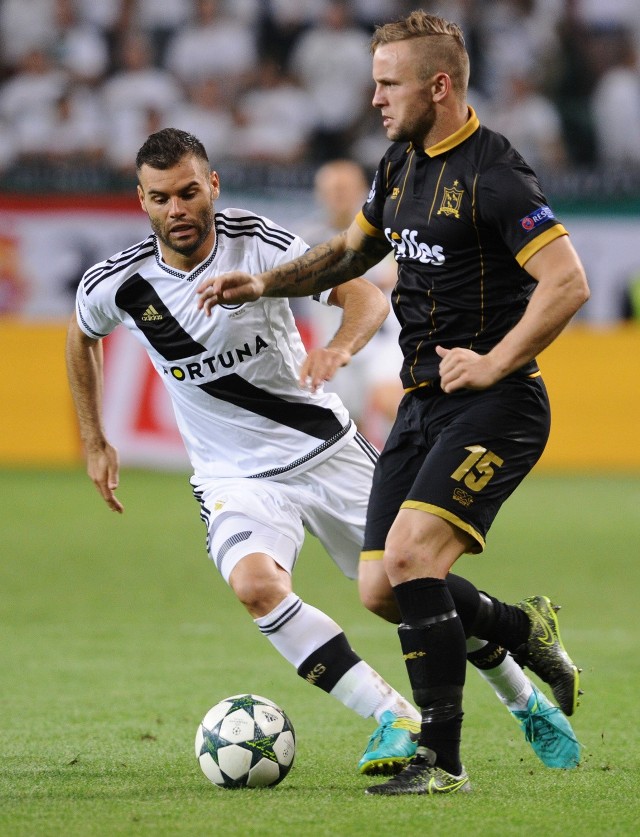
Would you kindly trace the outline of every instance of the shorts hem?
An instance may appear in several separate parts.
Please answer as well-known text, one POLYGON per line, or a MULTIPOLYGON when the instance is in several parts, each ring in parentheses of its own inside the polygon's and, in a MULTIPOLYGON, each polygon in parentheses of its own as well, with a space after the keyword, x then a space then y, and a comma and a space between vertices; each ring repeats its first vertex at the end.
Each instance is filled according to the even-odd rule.
POLYGON ((360 552, 360 561, 382 561, 384 554, 384 550, 368 550, 360 552))
POLYGON ((441 507, 419 501, 407 500, 402 503, 401 508, 412 509, 430 513, 439 517, 447 521, 468 534, 473 538, 477 545, 477 547, 467 551, 476 554, 483 551, 486 545, 485 539, 471 524, 465 521, 450 511, 441 507))

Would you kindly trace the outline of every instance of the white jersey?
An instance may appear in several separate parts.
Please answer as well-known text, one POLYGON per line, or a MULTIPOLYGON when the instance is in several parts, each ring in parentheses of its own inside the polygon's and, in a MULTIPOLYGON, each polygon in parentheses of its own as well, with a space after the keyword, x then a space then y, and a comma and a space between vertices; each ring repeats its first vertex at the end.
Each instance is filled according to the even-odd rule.
POLYGON ((286 298, 262 298, 252 303, 214 306, 210 318, 197 308, 196 286, 205 278, 236 270, 256 274, 297 257, 309 249, 303 240, 267 219, 237 208, 215 213, 216 240, 209 257, 187 274, 163 262, 155 234, 86 271, 77 292, 77 316, 80 328, 90 337, 101 339, 122 323, 145 348, 171 397, 177 423, 196 476, 204 479, 222 477, 281 477, 301 471, 331 455, 355 435, 356 429, 340 399, 333 393, 303 391, 297 380, 306 353, 286 298))

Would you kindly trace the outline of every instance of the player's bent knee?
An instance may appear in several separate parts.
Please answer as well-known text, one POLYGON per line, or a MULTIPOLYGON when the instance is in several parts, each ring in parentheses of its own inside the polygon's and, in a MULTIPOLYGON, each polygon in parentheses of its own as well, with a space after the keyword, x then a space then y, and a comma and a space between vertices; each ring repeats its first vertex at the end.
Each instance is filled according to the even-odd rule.
POLYGON ((400 620, 400 614, 394 597, 389 598, 381 596, 374 592, 368 590, 364 591, 360 590, 360 598, 362 603, 366 609, 388 622, 395 624, 399 624, 400 620))
POLYGON ((275 608, 291 591, 290 576, 268 556, 259 554, 244 557, 233 569, 229 578, 229 584, 238 599, 245 607, 254 619, 265 615, 275 608))
POLYGON ((236 583, 231 580, 230 585, 239 601, 243 604, 253 618, 258 618, 271 612, 288 594, 289 590, 279 582, 262 584, 244 580, 236 583))
POLYGON ((468 551, 473 541, 469 535, 448 521, 436 515, 416 510, 403 509, 399 513, 387 537, 383 561, 386 572, 393 585, 415 578, 424 577, 445 578, 454 563, 464 552, 468 551))
POLYGON ((358 585, 360 600, 364 607, 376 615, 392 623, 398 623, 400 619, 397 603, 388 578, 385 572, 382 560, 361 560, 359 568, 358 585))
POLYGON ((388 542, 385 548, 383 563, 386 572, 392 584, 396 584, 398 576, 402 577, 407 573, 411 572, 415 564, 416 550, 409 549, 403 544, 397 544, 397 546, 392 542, 388 542))

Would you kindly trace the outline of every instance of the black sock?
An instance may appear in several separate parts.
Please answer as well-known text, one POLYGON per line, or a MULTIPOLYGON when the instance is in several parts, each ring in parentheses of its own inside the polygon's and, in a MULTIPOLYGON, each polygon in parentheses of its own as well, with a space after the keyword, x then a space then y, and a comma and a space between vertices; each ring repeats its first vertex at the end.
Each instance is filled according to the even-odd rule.
POLYGON ((446 582, 454 602, 456 611, 461 620, 467 637, 472 635, 471 631, 477 615, 480 604, 480 594, 477 588, 470 582, 466 579, 453 573, 449 573, 446 578, 446 582))
POLYGON ((472 634, 476 637, 494 642, 513 652, 529 638, 530 624, 529 618, 525 612, 516 606, 507 604, 481 591, 479 598, 480 604, 472 630, 472 634))
POLYGON ((424 578, 402 583, 394 588, 403 621, 398 631, 415 702, 422 709, 422 723, 419 744, 436 752, 436 764, 454 775, 461 773, 460 746, 462 719, 462 698, 466 667, 466 643, 462 623, 456 612, 452 596, 444 579, 424 578))
POLYGON ((344 633, 340 633, 327 642, 306 658, 298 668, 297 672, 303 679, 329 693, 345 673, 362 660, 351 648, 344 633))
POLYGON ((467 660, 479 670, 489 670, 496 667, 502 663, 508 654, 507 650, 501 646, 487 640, 487 644, 481 648, 467 654, 467 660))
MULTIPOLYGON (((449 573, 446 580, 458 613, 462 621, 466 637, 470 636, 482 605, 487 603, 482 601, 480 593, 476 587, 466 579, 453 573, 449 573)), ((506 649, 495 642, 487 641, 486 645, 475 651, 467 654, 467 660, 478 669, 487 670, 499 666, 504 660, 507 653, 506 649)))

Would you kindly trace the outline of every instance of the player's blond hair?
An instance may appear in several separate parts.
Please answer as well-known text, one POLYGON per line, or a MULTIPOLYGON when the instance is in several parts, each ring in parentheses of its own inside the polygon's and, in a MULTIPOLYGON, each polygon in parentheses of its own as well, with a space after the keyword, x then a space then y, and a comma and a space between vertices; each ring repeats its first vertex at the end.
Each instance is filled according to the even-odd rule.
POLYGON ((371 42, 371 50, 373 54, 380 45, 409 40, 419 40, 424 47, 422 51, 422 60, 418 68, 420 79, 426 79, 438 71, 446 72, 450 76, 453 88, 459 94, 466 94, 469 76, 469 59, 461 29, 457 24, 417 9, 404 18, 376 27, 371 42))

